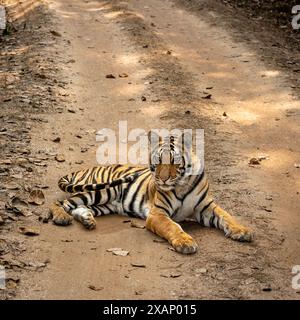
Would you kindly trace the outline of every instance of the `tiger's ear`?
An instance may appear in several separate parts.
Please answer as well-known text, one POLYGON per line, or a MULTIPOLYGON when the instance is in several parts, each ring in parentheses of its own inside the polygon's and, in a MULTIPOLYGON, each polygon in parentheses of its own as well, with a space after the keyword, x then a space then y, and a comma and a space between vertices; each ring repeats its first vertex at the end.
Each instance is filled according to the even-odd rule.
POLYGON ((150 150, 152 151, 156 149, 156 148, 160 146, 162 139, 155 131, 151 131, 151 129, 148 133, 148 137, 150 146, 150 150))

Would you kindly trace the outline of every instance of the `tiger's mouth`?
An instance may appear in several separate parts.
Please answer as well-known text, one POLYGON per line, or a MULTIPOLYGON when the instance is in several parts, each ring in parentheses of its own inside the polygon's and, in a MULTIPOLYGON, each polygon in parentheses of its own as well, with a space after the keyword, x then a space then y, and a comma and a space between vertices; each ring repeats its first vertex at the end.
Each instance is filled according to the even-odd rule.
POLYGON ((158 185, 158 188, 163 191, 170 191, 175 189, 175 185, 158 185))
POLYGON ((156 181, 156 184, 157 188, 163 191, 170 191, 175 189, 176 185, 176 181, 167 183, 159 181, 156 181))
POLYGON ((169 191, 173 190, 177 187, 181 187, 189 184, 186 178, 187 177, 178 177, 170 181, 170 180, 165 181, 165 182, 161 180, 156 178, 155 181, 155 183, 158 189, 162 191, 169 191))

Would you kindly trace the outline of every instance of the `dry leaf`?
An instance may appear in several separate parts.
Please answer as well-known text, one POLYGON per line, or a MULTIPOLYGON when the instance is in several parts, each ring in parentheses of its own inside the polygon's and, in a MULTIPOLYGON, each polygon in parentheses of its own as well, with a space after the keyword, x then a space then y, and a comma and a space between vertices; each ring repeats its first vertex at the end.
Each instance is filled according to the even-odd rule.
POLYGON ((142 295, 142 291, 135 291, 135 295, 142 295))
POLYGON ((208 93, 206 94, 205 94, 202 96, 200 97, 203 99, 211 99, 212 95, 213 94, 208 93))
POLYGON ((260 165, 260 163, 259 159, 255 158, 251 158, 249 162, 250 165, 260 165))
POLYGON ((55 36, 57 37, 61 37, 62 35, 58 32, 54 30, 51 30, 50 33, 55 36))
POLYGON ((207 269, 205 268, 200 268, 195 271, 203 274, 206 273, 207 273, 207 269))
POLYGON ((28 212, 28 203, 25 201, 17 197, 13 197, 6 205, 6 207, 7 209, 12 211, 16 214, 21 214, 19 215, 27 216, 28 215, 27 210, 28 212))
POLYGON ((58 143, 62 140, 61 139, 60 137, 56 137, 56 138, 52 140, 53 142, 58 143))
POLYGON ((43 190, 32 190, 29 195, 29 197, 28 202, 32 204, 39 205, 40 205, 44 204, 45 200, 45 197, 43 192, 41 191, 43 190))
POLYGON ((104 287, 97 287, 93 285, 88 285, 88 288, 94 291, 99 291, 104 289, 104 287))
POLYGON ((0 160, 0 165, 7 165, 12 164, 12 161, 10 159, 6 159, 4 160, 0 160))
POLYGON ((256 157, 250 159, 249 164, 250 165, 259 165, 262 160, 266 160, 270 158, 266 155, 260 155, 256 157))
POLYGON ((171 272, 170 277, 172 278, 176 278, 181 276, 182 274, 179 272, 171 272))
POLYGON ((11 207, 28 207, 28 203, 27 202, 23 200, 18 197, 13 197, 10 202, 11 207))
POLYGON ((56 161, 60 162, 64 162, 65 160, 64 156, 60 154, 61 155, 56 155, 55 158, 56 161))
POLYGON ((10 279, 6 279, 6 288, 9 289, 15 289, 17 287, 19 280, 16 281, 16 280, 9 278, 10 279))
POLYGON ((111 252, 115 255, 120 256, 127 256, 129 253, 129 251, 124 250, 121 248, 111 248, 106 250, 107 252, 111 252))
POLYGON ((123 250, 116 250, 111 252, 114 253, 112 254, 119 256, 127 256, 129 253, 129 251, 123 250))
POLYGON ((142 268, 146 268, 146 265, 141 263, 131 263, 131 266, 136 267, 142 268))
POLYGON ((108 252, 119 251, 120 251, 123 249, 121 248, 110 248, 105 250, 108 252))
POLYGON ((175 272, 165 273, 164 273, 160 275, 161 277, 170 278, 177 278, 181 276, 182 274, 179 272, 173 271, 175 272))
POLYGON ((25 235, 30 236, 36 236, 40 234, 40 233, 37 229, 33 228, 21 227, 19 227, 19 232, 25 235))
POLYGON ((145 228, 145 225, 139 223, 133 220, 131 222, 131 227, 143 229, 145 228))
POLYGON ((5 187, 7 190, 19 190, 20 188, 20 186, 14 183, 9 183, 11 184, 6 184, 5 187))
POLYGON ((41 268, 46 267, 46 263, 42 262, 30 262, 29 261, 28 266, 31 267, 38 269, 41 268))

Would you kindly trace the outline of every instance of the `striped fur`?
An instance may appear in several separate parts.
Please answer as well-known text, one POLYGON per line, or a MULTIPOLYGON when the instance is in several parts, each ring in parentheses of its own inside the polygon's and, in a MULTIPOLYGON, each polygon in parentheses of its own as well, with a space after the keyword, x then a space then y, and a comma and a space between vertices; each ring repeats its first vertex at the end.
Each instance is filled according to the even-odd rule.
POLYGON ((115 213, 145 219, 147 229, 168 240, 179 253, 194 253, 197 249, 197 244, 189 235, 184 232, 178 223, 188 218, 193 218, 204 226, 217 228, 223 230, 225 235, 240 241, 252 241, 253 233, 248 229, 238 224, 232 216, 218 206, 214 201, 209 192, 209 184, 204 169, 200 170, 196 175, 191 175, 191 168, 200 167, 200 161, 193 156, 190 150, 183 150, 182 145, 179 140, 172 136, 165 139, 158 139, 156 144, 152 145, 152 150, 149 156, 150 167, 138 167, 123 165, 100 166, 76 172, 61 178, 58 183, 61 190, 71 193, 69 198, 51 206, 54 223, 64 225, 71 223, 73 217, 84 224, 89 230, 96 226, 95 216, 115 213))

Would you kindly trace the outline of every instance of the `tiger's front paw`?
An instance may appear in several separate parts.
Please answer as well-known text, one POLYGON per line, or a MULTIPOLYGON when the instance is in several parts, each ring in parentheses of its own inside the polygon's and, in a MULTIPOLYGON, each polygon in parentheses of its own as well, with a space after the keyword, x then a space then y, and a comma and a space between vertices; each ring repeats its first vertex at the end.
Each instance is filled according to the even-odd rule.
POLYGON ((196 252, 198 248, 198 246, 194 239, 190 236, 188 234, 184 233, 179 237, 172 241, 172 243, 171 243, 173 247, 177 252, 185 254, 191 254, 196 252))
POLYGON ((63 208, 55 204, 53 204, 50 208, 50 213, 52 216, 53 223, 57 225, 66 226, 71 224, 74 218, 67 213, 65 211, 63 208))
POLYGON ((254 239, 254 232, 250 229, 240 225, 236 226, 229 228, 227 232, 225 233, 226 237, 229 237, 234 240, 242 242, 252 242, 254 239))

